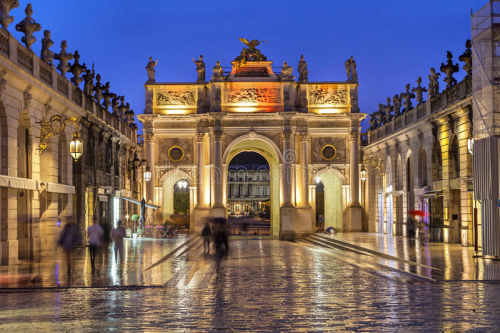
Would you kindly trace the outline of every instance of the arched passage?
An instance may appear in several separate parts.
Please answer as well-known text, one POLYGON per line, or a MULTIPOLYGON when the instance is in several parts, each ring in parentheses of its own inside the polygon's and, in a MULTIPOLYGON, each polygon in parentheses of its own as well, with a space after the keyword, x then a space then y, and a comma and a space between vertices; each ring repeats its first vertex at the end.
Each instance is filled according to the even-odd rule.
MULTIPOLYGON (((269 139, 263 136, 257 135, 246 135, 236 139, 230 143, 223 155, 223 161, 225 164, 223 179, 227 184, 227 169, 232 159, 241 152, 254 152, 263 156, 266 160, 269 166, 270 180, 270 234, 279 238, 280 226, 280 166, 281 154, 277 146, 269 139)), ((225 204, 227 205, 227 191, 225 204)), ((226 183, 224 187, 228 186, 226 183)))
POLYGON ((342 231, 343 227, 343 212, 344 208, 342 204, 342 185, 345 185, 345 179, 343 176, 337 169, 325 168, 316 174, 316 181, 317 183, 321 182, 323 184, 324 202, 324 226, 325 230, 330 227, 332 227, 338 232, 342 231))
POLYGON ((168 221, 175 212, 174 207, 174 187, 178 181, 183 180, 187 181, 186 187, 189 188, 190 214, 192 216, 192 211, 194 207, 194 202, 195 198, 194 191, 192 186, 193 182, 192 177, 187 173, 181 170, 177 169, 173 169, 166 173, 160 180, 160 184, 162 184, 163 204, 162 210, 163 214, 162 218, 162 222, 168 221))
POLYGON ((393 212, 394 211, 393 206, 393 181, 392 168, 392 164, 390 156, 387 157, 385 168, 385 187, 386 211, 385 222, 383 232, 387 234, 393 234, 393 223, 394 219, 393 212))

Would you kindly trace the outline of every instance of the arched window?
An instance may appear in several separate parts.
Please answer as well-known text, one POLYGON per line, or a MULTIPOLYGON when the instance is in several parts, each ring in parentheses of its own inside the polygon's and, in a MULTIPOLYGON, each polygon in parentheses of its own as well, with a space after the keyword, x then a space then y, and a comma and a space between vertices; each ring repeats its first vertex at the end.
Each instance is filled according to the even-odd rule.
POLYGON ((460 153, 458 141, 457 137, 455 136, 450 147, 450 154, 449 152, 451 168, 450 172, 451 172, 450 178, 452 179, 461 177, 460 176, 460 153))
POLYGON ((433 148, 432 157, 432 180, 435 181, 442 180, 442 156, 440 142, 439 140, 435 140, 433 148))
POLYGON ((421 187, 427 185, 427 167, 426 154, 425 150, 423 146, 421 146, 419 151, 418 164, 418 175, 421 187))

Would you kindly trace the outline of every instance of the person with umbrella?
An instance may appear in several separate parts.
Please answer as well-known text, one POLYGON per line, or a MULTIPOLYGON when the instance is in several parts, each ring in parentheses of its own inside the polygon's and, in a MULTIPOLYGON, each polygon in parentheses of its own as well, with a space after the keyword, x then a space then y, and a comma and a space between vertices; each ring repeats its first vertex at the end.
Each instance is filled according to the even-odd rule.
POLYGON ((410 210, 409 213, 411 222, 413 217, 421 217, 419 218, 421 219, 417 220, 418 234, 418 238, 422 246, 424 245, 425 237, 425 224, 423 220, 424 217, 430 215, 424 211, 420 210, 410 210))

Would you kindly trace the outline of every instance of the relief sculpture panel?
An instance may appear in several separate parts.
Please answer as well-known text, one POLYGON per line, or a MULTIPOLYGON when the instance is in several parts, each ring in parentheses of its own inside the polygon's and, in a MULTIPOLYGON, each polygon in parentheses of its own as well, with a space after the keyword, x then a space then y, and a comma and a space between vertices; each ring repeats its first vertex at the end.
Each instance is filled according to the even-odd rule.
POLYGON ((280 90, 275 88, 240 88, 242 89, 229 90, 225 91, 224 98, 224 102, 230 104, 246 103, 251 104, 280 104, 280 90))
POLYGON ((195 97, 195 91, 167 91, 165 92, 160 92, 156 94, 156 106, 194 106, 196 102, 195 97))
POLYGON ((318 105, 341 106, 345 106, 349 103, 348 99, 348 95, 347 86, 341 85, 319 85, 310 87, 309 94, 309 105, 318 105))
POLYGON ((342 163, 346 162, 346 139, 343 137, 322 137, 318 138, 312 138, 312 162, 323 163, 329 162, 334 163, 342 163), (323 158, 321 152, 326 145, 332 145, 336 150, 336 155, 332 160, 328 161, 323 158))
POLYGON ((169 159, 168 155, 170 148, 175 146, 182 148, 184 154, 182 160, 178 163, 183 164, 189 164, 194 162, 193 155, 193 150, 192 139, 188 138, 158 138, 158 165, 168 165, 174 163, 169 159))

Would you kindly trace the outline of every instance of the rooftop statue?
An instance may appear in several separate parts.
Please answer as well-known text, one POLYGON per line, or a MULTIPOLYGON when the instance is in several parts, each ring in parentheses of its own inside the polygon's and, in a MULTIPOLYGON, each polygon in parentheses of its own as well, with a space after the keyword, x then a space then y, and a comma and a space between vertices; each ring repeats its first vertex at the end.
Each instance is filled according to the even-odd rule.
POLYGON ((84 93, 87 95, 91 96, 94 89, 93 79, 95 77, 94 64, 92 64, 92 70, 87 69, 86 72, 87 73, 83 75, 83 78, 85 82, 84 87, 84 93))
POLYGON ((54 53, 50 50, 50 48, 54 43, 51 39, 51 33, 49 30, 45 30, 44 33, 44 37, 42 40, 42 42, 41 59, 51 66, 53 66, 54 53))
POLYGON ((103 94, 104 102, 103 100, 103 105, 106 111, 107 110, 111 104, 110 100, 112 99, 110 98, 115 98, 116 96, 117 95, 109 91, 110 89, 110 83, 108 82, 107 81, 104 87, 105 92, 103 94))
POLYGON ((301 55, 301 60, 299 61, 297 69, 298 69, 299 75, 299 83, 308 82, 308 73, 307 64, 305 60, 303 55, 301 55))
POLYGON ((439 94, 439 84, 438 80, 440 75, 442 75, 440 73, 436 73, 435 68, 431 68, 430 70, 431 74, 429 76, 428 74, 429 82, 428 95, 430 98, 435 96, 439 94))
POLYGON ((66 40, 61 41, 61 50, 59 54, 55 54, 55 59, 60 61, 57 67, 61 73, 61 75, 65 76, 66 72, 69 70, 70 66, 68 62, 68 61, 73 59, 74 57, 72 53, 68 53, 66 52, 67 44, 66 40))
POLYGON ((393 115, 391 114, 393 110, 393 108, 391 104, 391 100, 388 96, 386 99, 387 104, 382 106, 384 107, 384 112, 386 119, 387 117, 387 121, 391 121, 393 117, 393 115))
POLYGON ((280 74, 279 75, 281 81, 290 81, 294 79, 293 72, 293 67, 289 66, 288 66, 286 61, 284 61, 283 64, 283 66, 280 74))
POLYGON ((154 62, 152 57, 149 57, 149 61, 146 67, 147 72, 148 76, 148 81, 146 82, 155 82, 155 70, 154 68, 157 64, 158 60, 155 61, 154 62))
POLYGON ((96 79, 96 83, 94 89, 93 87, 93 91, 95 91, 95 96, 94 94, 95 101, 99 104, 100 104, 102 99, 103 99, 103 92, 105 88, 101 83, 101 78, 100 74, 97 74, 96 79))
POLYGON ((393 98, 393 103, 394 115, 395 117, 399 117, 401 114, 401 113, 400 109, 402 105, 402 101, 398 94, 395 94, 393 98))
POLYGON ((378 124, 377 114, 375 111, 374 113, 369 115, 370 117, 369 122, 370 126, 368 130, 369 131, 371 131, 379 127, 378 124))
POLYGON ((406 92, 400 94, 400 97, 404 99, 403 106, 404 104, 405 108, 402 113, 410 111, 412 108, 411 98, 415 98, 415 96, 414 94, 410 92, 410 84, 407 84, 405 88, 406 88, 406 92))
POLYGON ((119 108, 119 99, 122 97, 115 94, 112 99, 112 114, 117 117, 120 117, 119 108))
POLYGON ((41 24, 36 23, 36 21, 32 19, 31 15, 33 14, 32 6, 29 2, 25 10, 26 16, 20 23, 16 24, 15 29, 25 34, 21 39, 22 42, 25 43, 26 47, 31 51, 31 45, 37 40, 33 35, 34 32, 41 30, 41 24))
POLYGON ((224 80, 224 71, 221 65, 219 60, 216 61, 216 66, 213 67, 213 71, 212 80, 215 81, 220 81, 224 80))
POLYGON ((0 23, 3 29, 7 31, 8 29, 8 25, 14 21, 14 17, 9 15, 10 11, 15 8, 19 7, 19 3, 18 0, 0 0, 0 23))
POLYGON ((73 78, 71 78, 71 81, 76 85, 74 86, 79 87, 80 82, 84 81, 83 80, 81 76, 82 72, 86 71, 87 70, 86 65, 84 62, 82 66, 79 62, 80 56, 78 51, 75 51, 74 58, 74 64, 70 66, 69 70, 68 71, 73 74, 73 78))
POLYGON ((459 61, 461 61, 465 63, 463 67, 467 74, 466 77, 468 77, 472 75, 472 54, 471 49, 472 45, 470 40, 468 39, 467 38, 466 45, 466 51, 460 56, 459 57, 459 61))
MULTIPOLYGON (((127 110, 127 107, 124 102, 125 100, 125 96, 119 96, 120 102, 120 106, 118 108, 120 116, 123 120, 127 119, 125 118, 127 110)), ((130 110, 130 107, 129 108, 130 110)))
POLYGON ((266 61, 267 57, 262 54, 256 47, 262 43, 268 41, 259 41, 254 39, 250 41, 244 38, 240 38, 238 39, 248 47, 243 49, 239 56, 234 59, 234 60, 239 68, 242 65, 247 63, 247 61, 266 61))
POLYGON ((411 92, 417 93, 416 94, 417 106, 422 104, 423 98, 422 94, 423 92, 427 92, 427 90, 425 87, 421 87, 422 78, 419 76, 417 80, 417 87, 412 88, 411 92))
POLYGON ((447 64, 442 63, 440 69, 440 71, 445 73, 447 77, 443 79, 447 84, 446 88, 448 88, 457 83, 457 79, 453 78, 453 74, 458 72, 459 71, 459 67, 458 63, 454 65, 453 64, 452 58, 453 56, 451 52, 447 50, 447 64))
POLYGON ((199 60, 195 60, 193 57, 193 61, 196 65, 197 75, 197 82, 202 83, 206 82, 205 81, 205 64, 203 60, 203 55, 199 55, 199 60))
POLYGON ((347 81, 355 81, 357 82, 358 80, 356 68, 356 63, 353 58, 352 55, 345 63, 345 68, 347 76, 347 81))

